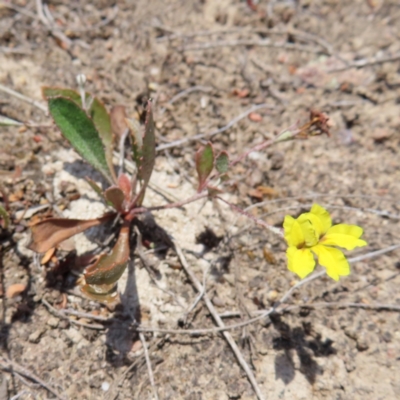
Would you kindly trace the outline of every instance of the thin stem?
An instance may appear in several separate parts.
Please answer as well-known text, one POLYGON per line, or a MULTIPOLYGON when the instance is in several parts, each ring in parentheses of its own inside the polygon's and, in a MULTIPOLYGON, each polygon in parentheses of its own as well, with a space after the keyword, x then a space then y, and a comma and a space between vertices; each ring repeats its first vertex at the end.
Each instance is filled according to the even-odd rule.
POLYGON ((156 211, 173 208, 178 208, 195 201, 199 200, 208 196, 208 193, 202 192, 204 193, 197 193, 193 196, 188 199, 178 202, 167 204, 161 206, 157 206, 145 208, 146 211, 156 211))
POLYGON ((262 220, 257 218, 235 205, 231 203, 219 196, 215 196, 215 198, 223 202, 228 205, 234 210, 243 215, 247 217, 253 221, 257 224, 267 229, 271 232, 280 236, 280 237, 284 237, 281 229, 268 224, 262 220))

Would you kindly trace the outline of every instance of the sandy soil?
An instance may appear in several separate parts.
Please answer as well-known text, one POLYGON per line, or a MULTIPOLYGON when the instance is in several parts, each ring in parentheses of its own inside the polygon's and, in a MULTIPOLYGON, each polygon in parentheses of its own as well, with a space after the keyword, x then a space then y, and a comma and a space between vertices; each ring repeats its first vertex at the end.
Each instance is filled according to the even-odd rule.
MULTIPOLYGON (((253 155, 232 170, 233 185, 227 188, 224 197, 243 208, 264 200, 265 204, 251 210, 272 225, 281 226, 285 214, 298 215, 316 201, 331 211, 334 221, 362 225, 369 246, 350 253, 353 257, 399 244, 400 192, 399 132, 400 126, 400 6, 398 0, 260 1, 253 11, 245 1, 141 1, 48 1, 44 18, 40 18, 33 0, 0 2, 0 84, 43 104, 40 89, 44 84, 74 87, 76 74, 83 73, 88 77, 87 87, 110 108, 117 104, 125 105, 130 116, 141 110, 147 98, 154 98, 157 142, 160 148, 179 139, 217 131, 254 106, 261 107, 211 138, 216 148, 235 155, 299 121, 306 121, 311 108, 328 114, 332 124, 331 134, 285 143, 253 155), (270 196, 262 196, 257 187, 268 188, 270 196)), ((125 307, 129 300, 140 305, 141 326, 166 329, 212 328, 216 326, 202 299, 188 314, 198 295, 172 249, 161 259, 148 252, 151 269, 145 269, 136 257, 134 274, 120 280, 123 304, 113 309, 81 297, 73 284, 77 267, 65 252, 45 265, 25 247, 29 239, 29 218, 22 212, 42 204, 46 211, 80 218, 100 215, 105 208, 84 181, 85 175, 97 176, 74 154, 42 109, 0 90, 0 115, 30 123, 31 128, 0 127, 0 202, 8 200, 12 223, 8 230, 0 228, 1 303, 0 360, 0 399, 154 399, 141 341, 125 307), (15 284, 27 285, 23 293, 6 297, 7 290, 15 284), (90 316, 60 315, 62 309, 74 310, 90 316)), ((400 399, 399 250, 351 264, 353 274, 337 283, 324 277, 299 288, 288 301, 288 310, 230 332, 250 368, 265 399, 400 399)), ((274 304, 298 280, 286 269, 285 242, 222 205, 201 201, 182 208, 154 213, 155 221, 178 242, 198 279, 206 284, 206 292, 227 326, 241 322, 274 304), (222 239, 217 247, 207 252, 195 240, 208 227, 222 239)), ((195 335, 151 332, 145 334, 154 375, 154 386, 160 399, 256 399, 255 391, 224 337, 219 332, 195 335)), ((159 151, 151 188, 146 197, 147 206, 188 197, 195 192, 194 154, 202 141, 196 140, 159 151)), ((110 230, 93 230, 76 238, 73 246, 79 254, 91 249, 101 250, 110 230)))

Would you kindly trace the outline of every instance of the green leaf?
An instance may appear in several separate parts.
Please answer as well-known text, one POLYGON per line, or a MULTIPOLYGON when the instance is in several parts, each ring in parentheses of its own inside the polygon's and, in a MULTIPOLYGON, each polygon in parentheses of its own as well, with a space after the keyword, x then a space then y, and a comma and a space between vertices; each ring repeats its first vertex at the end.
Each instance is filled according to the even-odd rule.
POLYGON ((217 156, 216 161, 216 167, 217 171, 221 174, 225 174, 228 171, 229 167, 229 156, 227 152, 225 151, 223 151, 217 156))
POLYGON ((47 102, 50 98, 57 97, 66 97, 72 100, 76 103, 81 107, 82 107, 81 97, 79 93, 75 90, 66 88, 52 87, 42 87, 42 95, 47 102))
POLYGON ((0 205, 0 218, 2 218, 4 222, 4 228, 6 228, 7 229, 10 223, 10 219, 8 214, 6 210, 0 205))
POLYGON ((105 148, 106 159, 110 170, 113 176, 113 180, 116 181, 116 178, 112 161, 113 157, 113 137, 111 127, 111 122, 110 117, 103 103, 96 98, 95 97, 88 112, 92 119, 98 131, 105 148))
POLYGON ((149 182, 155 163, 156 152, 155 147, 155 126, 152 111, 152 104, 149 100, 147 107, 145 127, 145 130, 143 138, 143 144, 141 152, 140 166, 138 166, 138 176, 142 183, 141 191, 138 197, 137 204, 141 204, 143 200, 146 188, 149 182))
POLYGON ((206 146, 199 149, 196 154, 195 159, 199 182, 198 192, 202 191, 206 185, 207 178, 208 178, 212 171, 214 166, 214 153, 212 144, 209 142, 206 146))
MULTIPOLYGON (((113 152, 113 136, 111 126, 111 119, 103 103, 95 97, 86 113, 91 117, 105 148, 106 160, 115 182, 116 179, 112 162, 113 152)), ((48 87, 42 87, 42 93, 44 98, 49 101, 51 98, 58 97, 65 97, 74 101, 79 107, 83 108, 80 94, 76 91, 68 88, 48 87)), ((86 99, 90 99, 91 94, 86 92, 85 95, 86 99)))
POLYGON ((103 145, 96 127, 91 119, 87 115, 84 110, 79 107, 73 100, 62 97, 55 97, 48 100, 49 111, 58 127, 66 138, 80 155, 95 168, 98 170, 111 182, 113 181, 107 162, 103 145))
POLYGON ((105 200, 104 196, 103 191, 97 184, 95 181, 88 177, 85 177, 86 180, 94 191, 103 199, 105 200))
POLYGON ((143 138, 142 136, 139 122, 137 120, 133 119, 126 118, 125 121, 130 130, 132 138, 132 155, 133 159, 135 162, 138 169, 140 168, 141 162, 143 143, 143 138))
POLYGON ((110 285, 116 283, 122 275, 126 268, 129 258, 130 247, 129 246, 129 223, 127 223, 122 228, 117 242, 112 250, 110 254, 105 254, 101 255, 97 262, 93 265, 87 268, 84 274, 86 284, 93 285, 110 285))

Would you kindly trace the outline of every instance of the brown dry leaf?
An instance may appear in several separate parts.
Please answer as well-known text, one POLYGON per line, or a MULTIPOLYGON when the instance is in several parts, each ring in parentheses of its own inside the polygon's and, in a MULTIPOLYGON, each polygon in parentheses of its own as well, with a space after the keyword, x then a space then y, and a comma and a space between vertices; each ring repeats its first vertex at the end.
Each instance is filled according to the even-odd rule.
POLYGON ((55 247, 53 247, 46 251, 45 255, 42 257, 41 261, 41 265, 44 265, 48 263, 54 254, 55 250, 55 247))
POLYGON ((234 89, 232 92, 233 95, 238 97, 239 98, 244 98, 248 97, 250 93, 249 89, 245 88, 246 89, 234 89))
POLYGON ((17 296, 26 290, 27 286, 24 284, 23 284, 17 283, 19 284, 14 284, 8 287, 6 291, 6 297, 10 299, 15 297, 17 296))
POLYGON ((50 218, 39 222, 31 226, 32 234, 32 242, 28 247, 32 250, 39 253, 43 253, 67 239, 92 227, 97 226, 112 218, 115 214, 108 214, 99 218, 88 220, 69 219, 59 218, 50 218))
POLYGON ((263 118, 259 113, 251 112, 248 116, 249 119, 254 122, 261 122, 263 118))
POLYGON ((258 186, 256 189, 263 195, 261 196, 265 196, 268 198, 275 198, 279 196, 279 194, 277 190, 271 187, 265 186, 258 186))
POLYGON ((262 191, 261 193, 258 189, 252 189, 247 192, 248 196, 249 196, 256 199, 257 200, 262 201, 263 197, 262 191))
POLYGON ((264 247, 263 250, 263 255, 265 260, 270 264, 276 265, 276 259, 273 253, 266 247, 264 247))
POLYGON ((24 196, 24 192, 21 190, 16 191, 18 192, 12 193, 10 194, 8 198, 10 203, 15 202, 21 200, 24 196))

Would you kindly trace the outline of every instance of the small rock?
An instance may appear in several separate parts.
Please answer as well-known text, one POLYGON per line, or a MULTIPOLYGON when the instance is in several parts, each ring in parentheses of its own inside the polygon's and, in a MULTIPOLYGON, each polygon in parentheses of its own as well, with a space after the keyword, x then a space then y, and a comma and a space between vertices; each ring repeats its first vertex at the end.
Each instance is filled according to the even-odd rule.
POLYGON ((29 335, 28 340, 32 343, 38 343, 41 337, 45 331, 44 329, 38 329, 29 335))
POLYGON ((275 302, 278 297, 278 292, 275 290, 271 290, 273 291, 268 292, 267 296, 268 300, 272 303, 275 302))
POLYGON ((357 344, 356 346, 358 351, 363 351, 367 350, 370 346, 370 342, 368 337, 366 334, 362 333, 356 339, 357 344))
POLYGON ((214 296, 213 301, 212 299, 213 304, 217 307, 224 307, 225 305, 224 301, 217 296, 214 296))
POLYGON ((50 317, 47 321, 47 325, 48 325, 53 328, 57 328, 57 327, 59 323, 59 319, 55 317, 50 317))
POLYGON ((383 340, 388 343, 392 341, 392 334, 389 332, 387 331, 383 333, 382 336, 383 340))
POLYGON ((271 164, 271 169, 274 170, 278 170, 282 168, 284 163, 284 157, 282 153, 278 152, 274 152, 270 158, 271 164))
POLYGON ((83 338, 80 332, 74 328, 73 329, 72 327, 67 330, 64 331, 64 333, 68 339, 70 339, 73 343, 77 343, 76 344, 83 340, 83 338))

